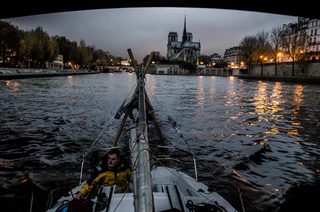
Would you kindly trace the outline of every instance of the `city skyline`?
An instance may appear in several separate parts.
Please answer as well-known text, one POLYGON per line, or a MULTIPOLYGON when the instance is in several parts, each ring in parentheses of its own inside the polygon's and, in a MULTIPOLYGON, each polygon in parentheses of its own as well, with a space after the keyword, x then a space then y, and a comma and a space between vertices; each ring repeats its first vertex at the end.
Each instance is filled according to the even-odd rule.
POLYGON ((225 50, 239 44, 242 38, 246 36, 253 35, 261 31, 265 31, 269 32, 272 28, 284 24, 295 22, 297 17, 291 16, 235 10, 213 9, 185 8, 122 8, 118 9, 110 9, 90 10, 47 14, 4 19, 14 25, 24 30, 31 30, 40 25, 51 36, 55 35, 64 36, 69 40, 79 42, 82 38, 88 46, 93 46, 97 49, 101 49, 115 56, 120 56, 124 58, 128 58, 127 49, 131 48, 138 62, 142 62, 143 57, 153 51, 158 51, 162 56, 166 56, 168 36, 169 32, 177 32, 180 41, 182 37, 184 18, 186 16, 186 25, 187 31, 193 33, 193 41, 201 43, 201 54, 209 55, 213 53, 223 54, 225 50))

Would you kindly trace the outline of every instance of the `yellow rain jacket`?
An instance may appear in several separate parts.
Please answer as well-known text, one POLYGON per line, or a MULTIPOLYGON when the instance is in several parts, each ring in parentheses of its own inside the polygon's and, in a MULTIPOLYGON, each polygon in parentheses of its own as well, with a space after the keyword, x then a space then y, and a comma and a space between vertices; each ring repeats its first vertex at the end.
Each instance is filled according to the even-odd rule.
POLYGON ((111 186, 116 185, 116 192, 121 193, 125 192, 127 191, 131 176, 132 173, 129 167, 120 162, 118 166, 113 169, 107 168, 99 173, 97 177, 92 180, 87 180, 87 181, 81 189, 80 191, 81 195, 86 196, 87 196, 92 189, 96 186, 102 185, 107 186, 111 186))

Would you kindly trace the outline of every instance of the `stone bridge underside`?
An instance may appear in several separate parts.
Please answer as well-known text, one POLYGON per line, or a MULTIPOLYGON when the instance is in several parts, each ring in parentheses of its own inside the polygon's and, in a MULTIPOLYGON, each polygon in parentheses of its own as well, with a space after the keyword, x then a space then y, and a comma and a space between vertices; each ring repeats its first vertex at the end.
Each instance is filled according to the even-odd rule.
POLYGON ((289 0, 270 0, 266 1, 250 0, 191 0, 187 1, 181 0, 151 0, 147 1, 139 0, 116 0, 112 1, 106 0, 72 1, 60 0, 49 1, 29 0, 24 1, 7 1, 2 5, 2 9, 0 15, 0 19, 23 16, 61 12, 96 9, 119 8, 150 7, 182 7, 205 8, 228 9, 261 12, 286 15, 299 16, 320 19, 319 7, 312 5, 315 3, 289 0))

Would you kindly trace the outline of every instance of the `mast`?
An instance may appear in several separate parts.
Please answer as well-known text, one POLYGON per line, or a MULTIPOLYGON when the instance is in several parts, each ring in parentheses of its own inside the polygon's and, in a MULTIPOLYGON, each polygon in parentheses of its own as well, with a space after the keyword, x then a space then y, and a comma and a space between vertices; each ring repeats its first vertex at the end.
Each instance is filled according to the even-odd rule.
MULTIPOLYGON (((135 70, 137 77, 137 89, 136 87, 138 98, 138 117, 137 130, 131 130, 130 134, 131 140, 129 145, 131 152, 132 163, 133 169, 133 182, 134 202, 135 212, 148 212, 153 211, 153 200, 151 178, 150 163, 149 146, 148 141, 147 120, 146 101, 145 80, 144 82, 146 70, 145 71, 137 66, 137 65, 130 48, 128 50, 129 55, 134 64, 135 70)), ((151 61, 152 54, 151 53, 146 69, 151 61)))

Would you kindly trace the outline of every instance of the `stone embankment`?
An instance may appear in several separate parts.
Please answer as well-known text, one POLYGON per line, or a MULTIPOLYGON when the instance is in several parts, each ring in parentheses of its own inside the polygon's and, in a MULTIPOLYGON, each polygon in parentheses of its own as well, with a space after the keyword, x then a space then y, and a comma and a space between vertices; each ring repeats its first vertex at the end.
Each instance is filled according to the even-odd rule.
POLYGON ((320 62, 314 61, 316 62, 296 62, 293 69, 291 62, 287 63, 281 63, 277 64, 277 73, 275 73, 276 68, 274 64, 262 64, 256 65, 251 67, 250 74, 246 73, 241 73, 241 71, 235 75, 241 78, 259 80, 282 81, 288 82, 301 83, 307 83, 320 84, 320 62))
POLYGON ((20 79, 25 78, 32 78, 47 77, 64 76, 73 75, 94 74, 101 73, 96 71, 88 70, 82 70, 62 69, 31 69, 11 68, 0 68, 0 80, 20 79))

